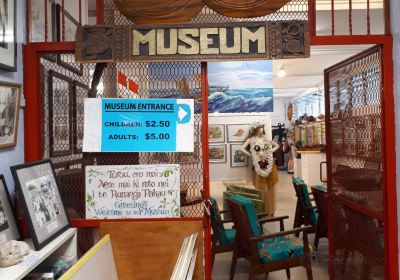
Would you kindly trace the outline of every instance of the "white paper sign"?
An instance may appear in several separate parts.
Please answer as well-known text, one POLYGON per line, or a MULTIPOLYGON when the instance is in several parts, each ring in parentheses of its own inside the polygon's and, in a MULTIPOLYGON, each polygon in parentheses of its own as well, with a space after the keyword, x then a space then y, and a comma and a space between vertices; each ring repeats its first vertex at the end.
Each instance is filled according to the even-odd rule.
POLYGON ((160 165, 129 165, 87 166, 85 171, 86 179, 86 219, 97 219, 110 218, 114 219, 129 218, 141 218, 180 217, 180 166, 176 164, 164 164, 160 165))

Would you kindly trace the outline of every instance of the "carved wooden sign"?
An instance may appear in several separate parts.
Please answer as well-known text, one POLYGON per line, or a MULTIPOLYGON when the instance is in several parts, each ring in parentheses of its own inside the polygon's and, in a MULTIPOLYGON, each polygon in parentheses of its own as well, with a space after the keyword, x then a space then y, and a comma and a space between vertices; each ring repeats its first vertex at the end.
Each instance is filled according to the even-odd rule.
POLYGON ((80 62, 137 61, 203 61, 257 59, 278 59, 308 57, 310 48, 308 25, 308 21, 279 21, 275 22, 243 22, 219 24, 188 24, 171 26, 167 25, 163 26, 138 27, 128 26, 86 26, 77 28, 76 60, 80 62))

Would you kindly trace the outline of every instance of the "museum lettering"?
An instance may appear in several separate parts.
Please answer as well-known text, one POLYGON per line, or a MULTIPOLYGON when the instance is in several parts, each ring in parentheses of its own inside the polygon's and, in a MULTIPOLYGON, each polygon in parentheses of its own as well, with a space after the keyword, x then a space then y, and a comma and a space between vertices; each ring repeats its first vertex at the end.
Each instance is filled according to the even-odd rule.
POLYGON ((256 27, 231 27, 189 28, 151 29, 132 29, 132 52, 133 56, 152 56, 175 55, 194 55, 199 54, 203 55, 228 54, 266 54, 266 30, 265 26, 260 26, 256 27))

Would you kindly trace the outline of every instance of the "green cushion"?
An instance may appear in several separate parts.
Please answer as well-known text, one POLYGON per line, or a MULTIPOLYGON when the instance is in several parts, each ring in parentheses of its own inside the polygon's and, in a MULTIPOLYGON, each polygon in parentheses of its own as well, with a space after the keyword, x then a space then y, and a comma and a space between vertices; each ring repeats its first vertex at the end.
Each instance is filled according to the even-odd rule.
POLYGON ((246 212, 252 231, 255 236, 258 236, 263 234, 262 229, 257 220, 257 216, 255 206, 251 200, 250 199, 240 195, 233 195, 229 198, 231 199, 245 207, 246 212))
MULTIPOLYGON (((253 195, 239 192, 227 191, 226 190, 223 194, 223 209, 225 210, 229 210, 229 207, 227 202, 227 198, 229 198, 233 195, 241 195, 245 197, 248 197, 254 204, 256 208, 256 213, 263 213, 264 211, 264 201, 260 199, 256 199, 253 195)), ((230 213, 227 213, 223 215, 225 219, 229 219, 231 218, 230 213)))
MULTIPOLYGON (((310 199, 307 185, 303 183, 298 186, 301 188, 301 193, 305 202, 307 207, 312 207, 311 201, 310 199)), ((317 221, 316 211, 311 211, 310 214, 310 221, 312 225, 315 225, 317 221)))
POLYGON ((237 186, 233 185, 228 185, 226 189, 228 191, 241 192, 257 196, 257 199, 261 199, 262 197, 262 192, 260 190, 244 187, 237 186))
POLYGON ((294 178, 293 181, 297 184, 299 184, 303 182, 302 178, 298 177, 294 178))
MULTIPOLYGON (((232 236, 228 236, 226 231, 227 231, 224 227, 222 220, 216 200, 212 197, 210 197, 210 201, 211 203, 210 207, 211 217, 211 222, 213 225, 213 229, 216 229, 214 233, 215 235, 216 233, 219 243, 223 245, 226 244, 234 242, 230 240, 232 236)), ((232 235, 232 233, 229 234, 232 235)), ((234 236, 233 239, 234 241, 234 236)))
POLYGON ((236 230, 234 229, 225 229, 225 233, 227 240, 229 244, 234 242, 235 240, 236 234, 236 230))
POLYGON ((280 237, 268 239, 263 242, 260 242, 257 244, 260 256, 263 262, 264 263, 268 263, 302 256, 304 254, 303 241, 293 236, 282 236, 280 237))
POLYGON ((325 185, 316 185, 313 187, 322 191, 327 192, 327 186, 325 185))

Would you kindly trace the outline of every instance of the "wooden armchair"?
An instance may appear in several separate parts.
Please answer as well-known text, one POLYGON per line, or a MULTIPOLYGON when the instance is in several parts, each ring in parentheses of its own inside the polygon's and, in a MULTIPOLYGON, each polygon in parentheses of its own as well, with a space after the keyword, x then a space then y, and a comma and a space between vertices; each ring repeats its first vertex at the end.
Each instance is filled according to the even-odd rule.
POLYGON ((315 201, 318 211, 318 217, 315 232, 314 247, 317 252, 320 237, 327 237, 328 230, 327 221, 328 217, 327 198, 327 194, 326 187, 322 186, 313 186, 311 188, 315 201))
MULTIPOLYGON (((311 265, 310 254, 310 249, 308 241, 307 232, 313 228, 308 226, 287 231, 282 231, 278 233, 268 234, 263 235, 255 214, 254 206, 250 200, 244 197, 237 195, 229 198, 228 201, 237 235, 231 263, 230 278, 232 280, 234 276, 238 257, 245 257, 250 263, 249 280, 254 279, 255 275, 260 274, 267 274, 270 272, 285 269, 288 278, 290 278, 290 268, 300 266, 306 267, 308 280, 313 280, 311 265), (303 232, 303 241, 290 235, 294 234, 303 232)), ((278 218, 266 218, 263 222, 276 221, 278 218)))
POLYGON ((298 228, 302 225, 311 225, 315 226, 317 223, 318 215, 317 210, 317 206, 311 204, 314 199, 313 199, 308 191, 307 185, 299 178, 293 178, 293 184, 294 188, 297 198, 296 210, 294 222, 294 228, 298 228))

